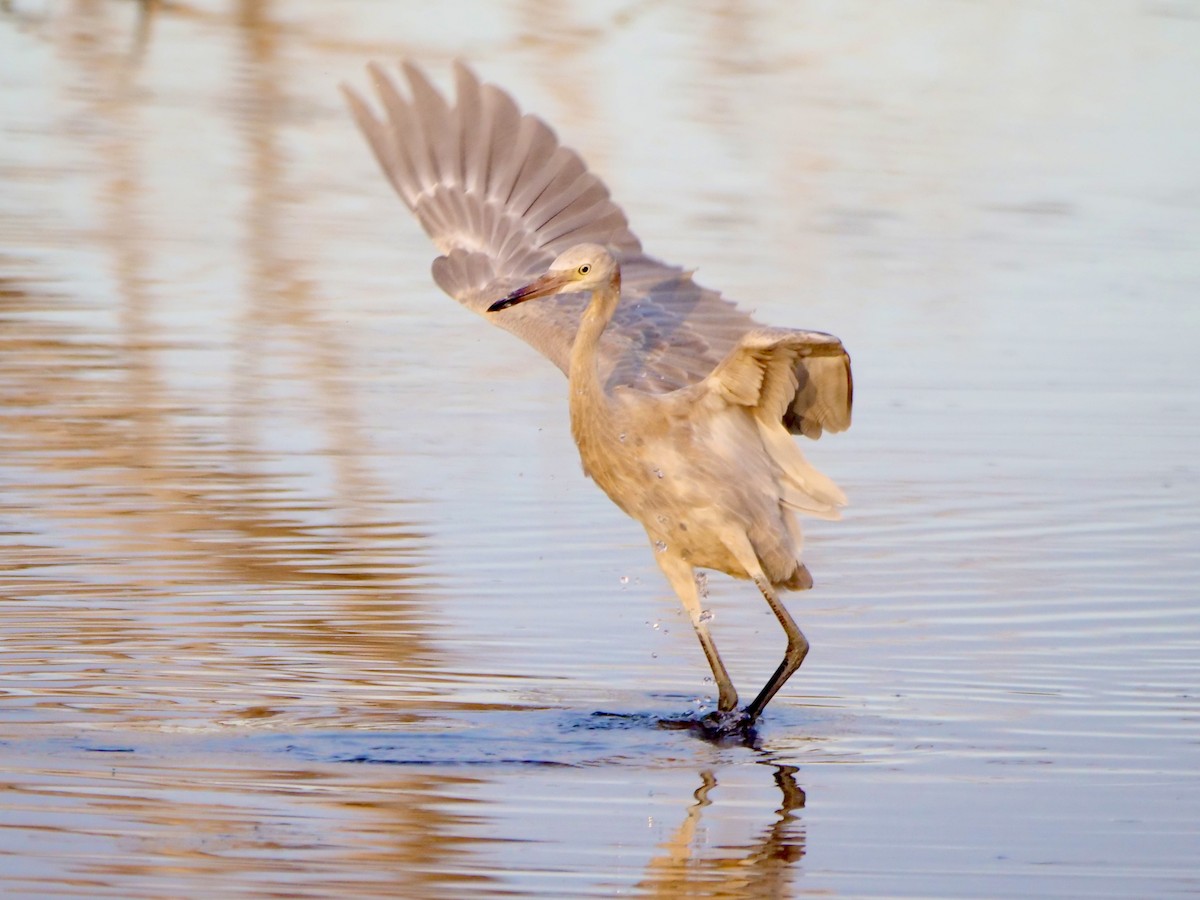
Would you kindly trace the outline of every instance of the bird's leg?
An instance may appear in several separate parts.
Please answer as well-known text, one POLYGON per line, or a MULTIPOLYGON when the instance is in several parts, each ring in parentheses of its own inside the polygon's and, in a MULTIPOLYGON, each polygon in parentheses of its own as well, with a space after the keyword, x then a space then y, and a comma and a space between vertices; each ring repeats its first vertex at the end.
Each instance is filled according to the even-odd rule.
POLYGON ((757 696, 745 709, 747 716, 754 722, 767 704, 790 677, 801 665, 809 649, 809 643, 788 612, 767 580, 760 573, 753 578, 787 635, 787 646, 783 660, 757 696))
POLYGON ((750 724, 754 722, 768 703, 795 671, 799 668, 809 649, 809 643, 781 601, 764 573, 748 538, 742 533, 735 538, 726 540, 726 544, 755 583, 786 633, 787 643, 784 657, 776 670, 753 701, 744 710, 750 724))
POLYGON ((684 560, 668 552, 657 553, 657 561, 688 614, 708 661, 718 688, 718 709, 723 712, 732 711, 737 705, 738 697, 727 671, 719 655, 709 630, 708 623, 703 614, 694 568, 684 560))

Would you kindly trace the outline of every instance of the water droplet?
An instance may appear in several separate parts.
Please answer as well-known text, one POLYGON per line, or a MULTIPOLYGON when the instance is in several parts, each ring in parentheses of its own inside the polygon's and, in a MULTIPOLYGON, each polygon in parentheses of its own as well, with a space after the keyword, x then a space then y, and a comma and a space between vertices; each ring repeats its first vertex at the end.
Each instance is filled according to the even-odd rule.
POLYGON ((705 683, 712 683, 714 678, 710 675, 704 677, 704 679, 703 679, 705 683))
POLYGON ((618 436, 619 442, 625 442, 627 438, 627 434, 625 432, 621 432, 618 436))
POLYGON ((656 467, 653 470, 654 474, 660 479, 664 478, 665 476, 664 472, 660 468, 656 467))
POLYGON ((656 518, 659 524, 665 525, 669 523, 669 519, 666 515, 658 514, 656 518))
POLYGON ((625 575, 621 575, 619 580, 621 585, 627 585, 629 582, 629 576, 625 575))
POLYGON ((711 610, 705 609, 700 612, 699 621, 703 623, 711 622, 715 617, 714 613, 711 610))
POLYGON ((654 543, 655 550, 660 553, 666 551, 668 546, 666 542, 662 540, 656 540, 654 543))
POLYGON ((655 621, 652 626, 654 630, 659 630, 662 623, 655 621))

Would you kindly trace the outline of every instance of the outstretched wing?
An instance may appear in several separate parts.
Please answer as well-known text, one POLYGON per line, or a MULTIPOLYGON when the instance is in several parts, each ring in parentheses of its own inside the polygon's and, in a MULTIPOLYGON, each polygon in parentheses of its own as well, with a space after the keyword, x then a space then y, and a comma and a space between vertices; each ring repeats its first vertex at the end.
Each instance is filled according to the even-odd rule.
MULTIPOLYGON (((539 118, 520 112, 511 97, 494 85, 483 84, 461 63, 455 66, 457 101, 451 107, 417 67, 405 62, 400 67, 408 86, 407 96, 389 70, 374 62, 368 69, 382 105, 382 115, 354 90, 343 88, 351 108, 386 176, 442 253, 433 263, 433 275, 440 288, 481 315, 491 303, 540 274, 559 253, 581 242, 608 245, 622 266, 622 301, 600 344, 601 364, 610 387, 628 385, 654 393, 674 390, 703 380, 757 323, 718 293, 695 284, 689 272, 646 256, 620 208, 610 198, 606 188, 539 118)), ((835 338, 836 348, 796 360, 797 391, 783 422, 792 431, 818 438, 823 430, 840 431, 850 426, 851 390, 849 359, 835 338)), ((524 304, 489 320, 528 342, 564 371, 587 297, 568 293, 524 304)))

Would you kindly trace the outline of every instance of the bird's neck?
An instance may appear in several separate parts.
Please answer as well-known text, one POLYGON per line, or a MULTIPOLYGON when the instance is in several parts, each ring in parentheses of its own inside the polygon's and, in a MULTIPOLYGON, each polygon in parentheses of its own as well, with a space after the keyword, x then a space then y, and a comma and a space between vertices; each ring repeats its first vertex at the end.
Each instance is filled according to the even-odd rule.
POLYGON ((568 372, 572 428, 576 441, 586 456, 585 445, 592 443, 597 429, 604 430, 609 425, 611 401, 605 390, 599 367, 599 346, 601 336, 612 318, 619 300, 620 280, 618 272, 610 283, 597 289, 583 314, 571 352, 568 372))
POLYGON ((572 388, 581 387, 598 390, 603 395, 599 369, 599 345, 601 336, 612 318, 619 300, 620 290, 620 277, 618 272, 607 284, 596 289, 582 316, 570 355, 568 375, 572 388))

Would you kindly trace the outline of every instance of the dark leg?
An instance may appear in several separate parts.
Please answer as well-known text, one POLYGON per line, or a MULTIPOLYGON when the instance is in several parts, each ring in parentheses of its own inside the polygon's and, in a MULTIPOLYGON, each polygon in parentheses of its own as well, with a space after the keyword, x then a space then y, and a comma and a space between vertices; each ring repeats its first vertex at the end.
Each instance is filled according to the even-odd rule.
POLYGON ((789 678, 800 666, 809 648, 808 642, 776 594, 774 589, 766 577, 750 542, 743 532, 725 536, 725 543, 757 586, 786 633, 787 647, 782 662, 757 696, 744 710, 748 724, 753 724, 764 708, 789 678))
POLYGON ((787 646, 784 657, 779 666, 754 700, 746 707, 745 711, 752 723, 761 714, 762 710, 784 684, 801 665, 809 649, 809 643, 775 593, 774 589, 760 576, 756 576, 754 580, 787 634, 787 646))

